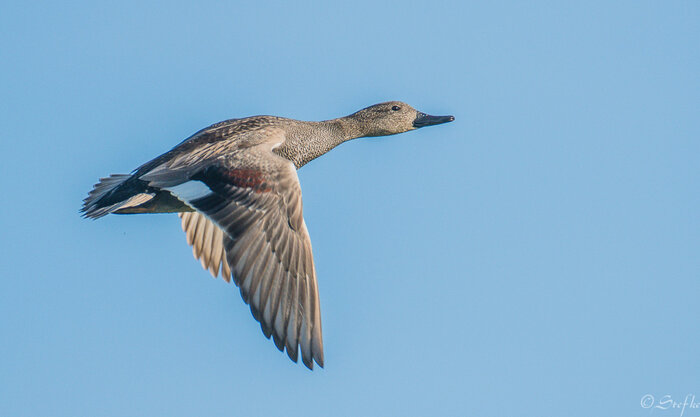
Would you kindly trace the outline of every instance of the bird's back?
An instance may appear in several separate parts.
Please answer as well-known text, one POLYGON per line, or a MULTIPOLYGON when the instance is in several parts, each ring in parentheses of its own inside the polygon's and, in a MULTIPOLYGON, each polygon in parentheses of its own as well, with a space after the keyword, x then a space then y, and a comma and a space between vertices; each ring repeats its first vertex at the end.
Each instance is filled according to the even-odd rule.
POLYGON ((184 140, 170 150, 138 167, 129 175, 118 175, 102 179, 84 201, 83 210, 86 217, 98 218, 110 213, 125 214, 151 212, 176 212, 191 211, 188 207, 165 193, 151 189, 141 177, 155 168, 165 165, 169 165, 178 160, 183 160, 190 164, 194 162, 215 158, 253 146, 265 140, 265 135, 255 134, 262 129, 273 127, 284 129, 300 122, 280 117, 263 115, 222 121, 202 129, 184 140))

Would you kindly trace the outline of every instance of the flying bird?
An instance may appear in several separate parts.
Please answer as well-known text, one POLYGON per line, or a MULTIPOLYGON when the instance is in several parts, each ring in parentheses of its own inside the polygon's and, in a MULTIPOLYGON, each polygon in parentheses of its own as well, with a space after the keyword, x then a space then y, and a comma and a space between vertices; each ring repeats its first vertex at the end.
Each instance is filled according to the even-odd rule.
POLYGON ((279 351, 286 351, 291 360, 297 362, 299 351, 306 367, 313 370, 313 361, 323 368, 324 361, 319 295, 309 234, 303 217, 301 190, 296 170, 342 143, 355 138, 391 135, 453 121, 454 116, 432 116, 418 111, 403 102, 391 101, 370 106, 345 117, 319 122, 302 121, 272 116, 257 116, 223 121, 202 129, 167 152, 140 166, 130 174, 116 174, 100 180, 89 193, 81 210, 84 217, 96 219, 109 214, 178 213, 188 242, 193 248, 194 257, 216 278, 219 274, 228 282, 233 279, 266 337, 272 338, 279 351))

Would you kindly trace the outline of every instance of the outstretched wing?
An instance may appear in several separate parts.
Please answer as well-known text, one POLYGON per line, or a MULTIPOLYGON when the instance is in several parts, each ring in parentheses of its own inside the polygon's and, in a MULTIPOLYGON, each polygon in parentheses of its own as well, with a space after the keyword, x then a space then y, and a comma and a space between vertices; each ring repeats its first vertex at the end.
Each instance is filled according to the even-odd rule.
MULTIPOLYGON (((233 278, 245 302, 249 304, 253 315, 260 322, 265 337, 272 337, 279 350, 285 350, 293 361, 297 362, 299 346, 304 364, 312 370, 314 361, 323 367, 323 349, 319 299, 310 239, 303 217, 301 191, 295 167, 291 162, 274 154, 271 150, 283 140, 283 131, 264 129, 257 134, 266 139, 247 142, 252 146, 230 152, 225 156, 197 163, 196 170, 191 163, 182 164, 182 170, 176 165, 163 164, 141 177, 153 187, 167 190, 203 215, 223 231, 222 242, 226 258, 221 267, 230 266, 233 278)), ((216 260, 215 233, 208 231, 205 223, 199 235, 199 223, 193 238, 195 257, 201 259, 206 268, 218 267, 216 260), (198 248, 209 248, 205 257, 198 248)))

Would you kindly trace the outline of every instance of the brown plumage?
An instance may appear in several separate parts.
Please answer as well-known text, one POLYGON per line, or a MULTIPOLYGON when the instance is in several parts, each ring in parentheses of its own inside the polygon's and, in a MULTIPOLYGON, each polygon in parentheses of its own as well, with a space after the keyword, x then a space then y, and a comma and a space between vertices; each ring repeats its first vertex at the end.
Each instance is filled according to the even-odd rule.
POLYGON ((136 169, 132 175, 114 175, 100 180, 84 201, 82 211, 85 217, 98 218, 107 214, 158 213, 178 212, 194 257, 215 277, 220 274, 228 282, 233 279, 266 337, 272 338, 276 346, 296 362, 300 353, 304 364, 312 370, 314 361, 322 367, 324 362, 319 296, 309 235, 303 216, 301 192, 296 170, 344 141, 359 137, 395 134, 425 126, 453 121, 453 116, 428 116, 401 102, 387 102, 368 107, 346 117, 322 122, 307 122, 271 116, 258 116, 221 122, 201 130, 169 151, 136 169))

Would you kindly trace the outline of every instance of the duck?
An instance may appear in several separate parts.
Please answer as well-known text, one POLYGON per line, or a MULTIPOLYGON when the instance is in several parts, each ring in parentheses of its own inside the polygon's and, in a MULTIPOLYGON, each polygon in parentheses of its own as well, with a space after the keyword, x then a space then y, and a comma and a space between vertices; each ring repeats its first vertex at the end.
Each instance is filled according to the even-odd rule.
POLYGON ((296 363, 300 354, 304 365, 309 369, 324 365, 324 356, 319 293, 310 237, 303 215, 301 186, 296 170, 341 144, 355 138, 393 135, 453 121, 455 116, 431 116, 399 101, 389 101, 367 107, 347 116, 319 122, 264 115, 226 120, 200 130, 168 151, 135 169, 131 174, 114 174, 99 180, 84 200, 80 211, 85 218, 97 219, 109 214, 177 213, 194 256, 211 275, 235 283, 266 338, 272 339, 276 347, 296 363))

